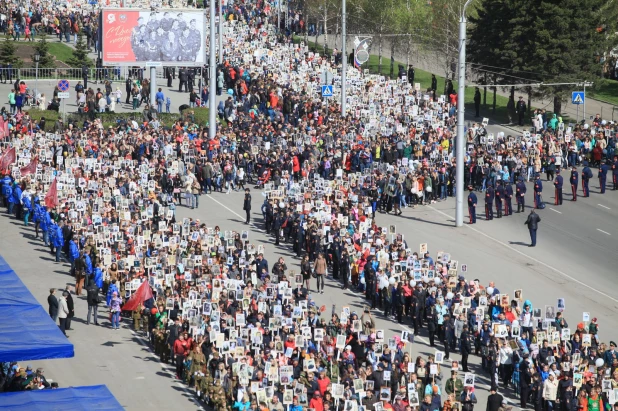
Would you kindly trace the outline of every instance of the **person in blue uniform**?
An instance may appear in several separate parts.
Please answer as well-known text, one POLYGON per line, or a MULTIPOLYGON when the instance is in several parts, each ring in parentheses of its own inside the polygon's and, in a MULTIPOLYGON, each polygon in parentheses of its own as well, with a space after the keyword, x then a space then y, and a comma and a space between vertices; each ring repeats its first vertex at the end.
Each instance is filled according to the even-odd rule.
POLYGON ((485 210, 486 220, 492 220, 493 218, 493 210, 494 190, 491 182, 488 182, 487 185, 485 196, 485 210))
POLYGON ((589 197, 589 181, 593 176, 592 172, 588 165, 588 161, 583 161, 583 163, 582 163, 584 167, 582 171, 582 183, 583 197, 589 197))
POLYGON ((469 220, 470 218, 469 224, 475 224, 476 222, 476 208, 478 200, 476 195, 474 192, 474 188, 471 184, 468 187, 469 191, 468 200, 469 220))
POLYGON ((618 189, 618 156, 614 156, 614 161, 612 164, 612 181, 614 188, 613 186, 614 191, 618 189))
POLYGON ((537 173, 535 177, 536 177, 534 184, 534 196, 535 208, 538 208, 537 209, 541 207, 542 197, 541 199, 543 188, 542 182, 540 178, 540 174, 537 173))
POLYGON ((504 203, 504 216, 508 216, 512 215, 512 205, 513 189, 511 183, 507 180, 505 183, 504 192, 505 190, 504 203))
POLYGON ((571 171, 570 182, 572 190, 572 201, 577 201, 577 190, 579 177, 577 169, 575 165, 574 164, 571 171))
POLYGON ((562 205, 563 201, 562 193, 563 185, 563 178, 560 174, 560 170, 557 170, 557 174, 555 180, 554 179, 555 193, 555 205, 562 205))
POLYGON ((603 194, 605 193, 607 176, 607 172, 609 171, 609 167, 606 162, 605 164, 601 164, 599 168, 598 175, 600 187, 600 193, 603 194))
POLYGON ((495 197, 495 201, 497 214, 497 218, 502 218, 502 202, 504 198, 505 192, 504 194, 504 189, 502 185, 502 182, 500 180, 496 182, 495 197))
POLYGON ((527 189, 523 177, 519 177, 519 180, 516 185, 516 195, 517 209, 517 213, 523 212, 525 209, 525 194, 527 189))

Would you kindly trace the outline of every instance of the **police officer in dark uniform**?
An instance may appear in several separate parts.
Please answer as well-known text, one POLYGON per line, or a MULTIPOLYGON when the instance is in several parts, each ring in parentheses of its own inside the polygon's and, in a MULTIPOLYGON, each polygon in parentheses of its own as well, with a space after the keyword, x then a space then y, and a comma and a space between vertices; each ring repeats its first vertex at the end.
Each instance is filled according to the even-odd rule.
POLYGON ((614 160, 611 167, 612 171, 612 175, 613 189, 614 191, 618 189, 618 156, 614 156, 614 160))
POLYGON ((248 224, 250 223, 251 200, 250 190, 251 189, 247 188, 245 190, 245 195, 243 205, 243 210, 245 210, 246 214, 246 219, 245 223, 248 224))
POLYGON ((486 220, 492 220, 493 218, 493 210, 494 190, 491 182, 489 182, 487 186, 485 197, 485 210, 486 220))
POLYGON ((519 179, 518 183, 516 185, 516 195, 517 209, 517 213, 523 212, 525 209, 525 194, 527 190, 523 177, 520 176, 519 179))
POLYGON ((563 178, 560 174, 560 170, 556 170, 557 175, 554 181, 555 191, 555 205, 562 205, 563 201, 562 193, 563 185, 563 178))
POLYGON ((508 216, 512 215, 512 205, 513 189, 511 184, 509 180, 505 182, 504 193, 504 216, 508 216))
POLYGON ((589 181, 591 177, 592 179, 592 172, 588 165, 588 161, 584 161, 583 164, 584 167, 582 171, 582 183, 583 197, 589 197, 589 181))
POLYGON ((502 218, 502 202, 504 198, 505 192, 504 194, 504 189, 500 180, 499 181, 498 179, 497 184, 495 191, 495 202, 496 206, 497 218, 502 218))
POLYGON ((607 164, 608 160, 605 164, 601 164, 599 168, 598 175, 600 187, 600 193, 603 194, 605 193, 606 186, 607 172, 609 171, 609 167, 607 164))
POLYGON ((474 192, 474 188, 471 184, 470 186, 468 186, 469 193, 468 198, 468 203, 469 217, 470 219, 469 224, 475 224, 476 222, 476 208, 478 200, 476 195, 474 192))
POLYGON ((541 207, 542 197, 541 199, 543 188, 542 182, 540 178, 540 174, 537 173, 535 177, 534 192, 534 196, 535 208, 538 208, 537 209, 541 207))
POLYGON ((573 164, 570 178, 570 182, 572 190, 572 201, 577 201, 577 192, 578 182, 579 178, 577 169, 575 165, 574 166, 573 164))

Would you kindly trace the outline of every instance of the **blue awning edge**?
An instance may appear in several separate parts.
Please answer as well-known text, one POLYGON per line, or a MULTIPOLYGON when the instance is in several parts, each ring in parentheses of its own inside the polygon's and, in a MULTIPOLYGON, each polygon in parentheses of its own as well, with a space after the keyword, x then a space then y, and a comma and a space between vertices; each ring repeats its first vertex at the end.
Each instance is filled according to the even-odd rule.
POLYGON ((105 385, 98 385, 96 386, 73 387, 67 388, 38 390, 34 391, 25 391, 0 394, 0 410, 58 411, 75 410, 119 411, 124 409, 105 385))
POLYGON ((74 346, 63 334, 45 309, 41 306, 8 263, 0 255, 0 362, 54 359, 74 357, 74 346))

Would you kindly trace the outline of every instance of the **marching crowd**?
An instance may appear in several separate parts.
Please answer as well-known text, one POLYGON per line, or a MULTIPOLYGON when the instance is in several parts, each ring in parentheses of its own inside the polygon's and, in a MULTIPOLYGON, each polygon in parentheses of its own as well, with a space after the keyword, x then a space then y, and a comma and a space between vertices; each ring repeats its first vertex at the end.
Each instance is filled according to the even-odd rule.
MULTIPOLYGON (((2 110, 1 194, 8 213, 33 227, 58 260, 69 260, 77 294, 87 293, 89 322, 98 323, 98 305, 108 306, 112 328, 119 329, 123 309, 129 306, 134 328, 144 330, 161 361, 175 364, 177 377, 194 389, 197 396, 218 410, 373 410, 472 411, 476 405, 475 376, 468 367, 469 355, 478 356, 492 387, 486 410, 495 411, 507 406, 499 392, 512 388, 522 407, 534 407, 536 411, 612 410, 618 390, 618 354, 615 343, 599 341, 596 317, 585 318, 570 329, 560 303, 540 311, 518 289, 511 296, 495 284, 466 278, 466 267, 445 251, 432 256, 424 243, 414 251, 396 227, 376 224, 376 213, 402 214, 403 209, 445 200, 455 192, 454 128, 456 112, 454 91, 438 96, 435 86, 422 90, 411 75, 396 80, 349 70, 349 114, 341 118, 336 98, 323 100, 317 91, 323 71, 332 71, 335 86, 341 81, 334 62, 276 32, 267 2, 237 2, 226 12, 235 14, 226 33, 226 60, 217 78, 217 89, 229 91, 219 110, 218 134, 211 139, 204 124, 196 124, 189 111, 163 127, 127 122, 106 130, 98 119, 55 124, 53 134, 23 111, 12 115, 2 110), (299 272, 288 268, 282 257, 269 266, 261 244, 253 243, 250 230, 237 232, 196 219, 175 217, 181 202, 198 209, 200 194, 244 189, 248 223, 252 206, 250 184, 266 194, 261 210, 265 227, 277 243, 289 243, 301 260, 299 272), (312 277, 321 292, 327 274, 365 295, 367 306, 361 312, 317 306, 310 293, 312 277), (413 331, 391 336, 375 326, 376 309, 398 322, 412 325, 413 331), (430 356, 414 355, 414 337, 422 332, 439 350, 430 356), (448 362, 451 372, 444 376, 440 366, 448 362)), ((465 184, 495 201, 498 188, 533 178, 536 193, 540 172, 555 184, 561 169, 583 166, 582 179, 591 165, 599 167, 599 176, 611 172, 616 186, 615 125, 598 117, 589 124, 569 126, 538 112, 531 132, 512 136, 487 134, 485 121, 467 128, 465 184)), ((57 309, 49 312, 64 332, 70 328, 69 290, 56 297, 57 309)), ((300 14, 292 11, 293 27, 302 27, 300 14)))

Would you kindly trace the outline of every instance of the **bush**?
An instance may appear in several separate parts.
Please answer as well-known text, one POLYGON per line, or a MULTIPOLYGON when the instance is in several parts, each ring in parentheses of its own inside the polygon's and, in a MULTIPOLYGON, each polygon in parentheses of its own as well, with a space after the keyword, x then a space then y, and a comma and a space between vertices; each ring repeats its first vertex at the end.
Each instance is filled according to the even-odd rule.
MULTIPOLYGON (((105 128, 110 126, 114 127, 118 126, 118 122, 123 120, 127 121, 134 120, 140 124, 142 121, 142 112, 132 112, 130 113, 97 113, 95 117, 101 119, 105 128)), ((54 122, 61 117, 61 114, 55 111, 47 110, 41 110, 32 108, 28 112, 33 121, 45 117, 47 122, 54 122)), ((164 126, 170 126, 180 118, 179 114, 171 113, 159 113, 158 115, 160 123, 164 126)), ((65 114, 67 121, 72 120, 81 123, 89 118, 87 113, 81 113, 73 112, 65 114)))
POLYGON ((182 117, 185 118, 188 116, 190 112, 193 112, 194 122, 200 126, 206 126, 209 120, 209 109, 205 107, 197 107, 193 108, 188 108, 182 111, 182 117))
POLYGON ((35 108, 33 108, 27 111, 33 121, 38 121, 44 117, 47 123, 52 124, 60 118, 61 114, 55 111, 51 110, 42 110, 35 108))

